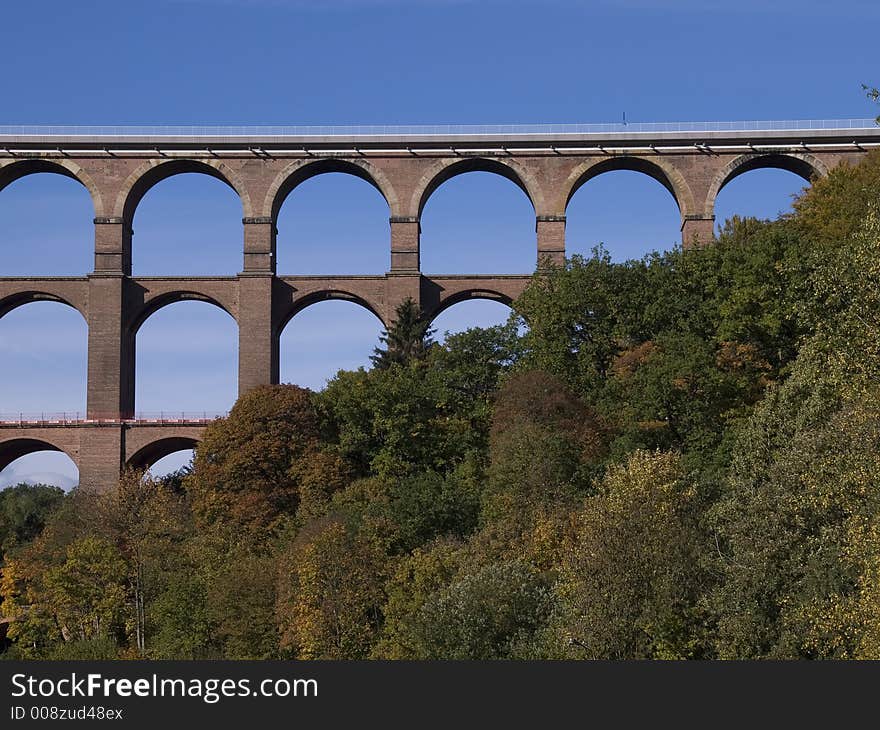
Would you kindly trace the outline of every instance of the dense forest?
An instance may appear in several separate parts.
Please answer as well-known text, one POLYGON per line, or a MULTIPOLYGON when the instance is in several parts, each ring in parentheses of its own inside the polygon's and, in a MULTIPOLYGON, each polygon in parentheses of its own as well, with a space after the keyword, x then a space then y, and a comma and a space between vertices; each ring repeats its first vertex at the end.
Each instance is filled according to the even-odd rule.
POLYGON ((412 302, 401 305, 368 370, 340 372, 321 393, 287 385, 259 388, 241 397, 228 416, 210 425, 189 470, 157 480, 132 472, 101 494, 24 485, 0 492, 0 614, 11 619, 4 655, 9 658, 486 658, 880 658, 880 180, 880 153, 871 153, 860 166, 837 168, 795 200, 793 212, 773 221, 728 220, 713 246, 676 250, 618 264, 602 248, 535 275, 507 325, 451 335, 440 345, 412 302))

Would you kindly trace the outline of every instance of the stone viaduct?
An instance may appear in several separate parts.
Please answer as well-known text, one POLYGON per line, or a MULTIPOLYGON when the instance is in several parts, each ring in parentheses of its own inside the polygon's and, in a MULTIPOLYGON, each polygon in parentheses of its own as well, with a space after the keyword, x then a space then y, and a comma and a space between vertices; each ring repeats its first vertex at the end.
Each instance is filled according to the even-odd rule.
POLYGON ((535 263, 561 264, 565 255, 566 206, 577 189, 593 177, 614 170, 634 170, 654 178, 668 190, 679 206, 683 246, 707 243, 713 238, 715 199, 722 187, 741 174, 759 168, 782 168, 811 181, 840 163, 853 164, 880 142, 880 130, 866 119, 847 122, 555 127, 312 129, 0 129, 0 190, 24 175, 49 171, 76 179, 89 190, 94 208, 94 270, 85 277, 3 277, 0 263, 0 316, 35 299, 62 302, 80 311, 88 325, 87 414, 82 421, 0 423, 0 469, 33 450, 62 450, 78 465, 81 485, 104 490, 114 483, 122 465, 147 467, 165 455, 197 444, 204 421, 144 422, 134 418, 135 336, 141 324, 158 309, 179 300, 198 299, 221 307, 237 321, 239 330, 239 391, 279 381, 278 339, 285 324, 299 311, 317 301, 336 298, 355 301, 388 323, 399 301, 412 296, 430 317, 466 298, 489 298, 512 304, 530 277, 481 275, 427 276, 420 272, 420 215, 429 196, 449 178, 475 170, 499 174, 519 186, 535 208, 535 263), (276 219, 284 199, 307 178, 329 172, 351 173, 374 185, 390 208, 389 271, 381 276, 300 276, 275 274, 276 219), (212 176, 232 187, 242 201, 242 272, 231 277, 132 277, 132 223, 137 205, 150 188, 167 177, 192 171, 212 176))

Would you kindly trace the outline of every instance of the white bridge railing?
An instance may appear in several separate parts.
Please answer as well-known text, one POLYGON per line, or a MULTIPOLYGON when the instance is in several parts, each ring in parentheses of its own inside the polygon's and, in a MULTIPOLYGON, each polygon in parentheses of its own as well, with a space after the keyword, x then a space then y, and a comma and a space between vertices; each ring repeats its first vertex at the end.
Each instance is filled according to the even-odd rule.
POLYGON ((317 137, 374 136, 385 137, 408 136, 487 136, 632 133, 740 132, 835 130, 878 130, 875 119, 833 119, 829 120, 768 120, 746 121, 598 123, 574 124, 405 125, 299 126, 130 126, 0 125, 0 136, 21 137, 105 137, 317 137))
POLYGON ((192 412, 180 411, 138 412, 130 416, 120 415, 113 417, 87 418, 85 412, 38 412, 0 413, 0 426, 10 426, 73 425, 101 423, 154 424, 196 424, 207 423, 227 415, 227 412, 214 412, 210 411, 192 412))

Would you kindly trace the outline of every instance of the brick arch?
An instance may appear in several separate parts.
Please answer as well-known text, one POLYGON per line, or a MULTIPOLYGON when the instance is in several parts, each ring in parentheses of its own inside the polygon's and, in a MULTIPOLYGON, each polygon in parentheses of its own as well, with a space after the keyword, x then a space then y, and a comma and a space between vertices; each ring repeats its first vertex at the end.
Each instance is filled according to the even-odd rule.
POLYGON ((126 460, 126 466, 132 469, 146 471, 163 458, 178 451, 197 448, 201 440, 195 436, 183 435, 175 435, 154 440, 142 446, 126 460))
POLYGON ((72 297, 67 294, 38 290, 24 290, 0 299, 0 318, 17 308, 30 303, 45 301, 63 304, 75 310, 88 322, 86 302, 83 297, 72 297))
POLYGON ((77 449, 71 444, 64 444, 61 440, 50 439, 43 435, 38 438, 34 437, 14 437, 0 440, 0 472, 17 459, 23 456, 40 451, 51 451, 65 453, 79 469, 77 449))
POLYGON ((573 195, 588 181, 604 173, 619 170, 635 171, 647 175, 657 181, 671 193, 683 217, 695 210, 694 196, 683 174, 672 164, 664 160, 633 155, 620 155, 607 158, 589 160, 575 167, 564 184, 561 192, 565 196, 559 203, 563 215, 573 195))
POLYGON ((453 160, 440 160, 429 168, 417 183, 409 205, 410 215, 420 218, 427 200, 442 184, 456 176, 470 172, 487 172, 497 174, 516 184, 525 194, 539 215, 545 206, 543 193, 537 178, 523 165, 513 160, 505 160, 490 158, 473 157, 453 160))
POLYGON ((326 290, 315 291, 293 301, 291 306, 284 312, 277 323, 275 336, 279 338, 291 320, 298 314, 307 308, 322 301, 336 300, 347 301, 354 303, 365 309, 375 316, 383 326, 387 328, 387 324, 379 312, 383 309, 380 302, 371 302, 369 297, 339 289, 324 289, 326 290))
POLYGON ((225 183, 238 194, 242 205, 243 217, 253 217, 253 210, 248 191, 241 177, 233 170, 221 161, 215 160, 201 160, 180 159, 176 160, 150 160, 145 162, 132 172, 123 184, 117 197, 114 209, 114 216, 121 218, 130 228, 137 207, 144 196, 150 189, 163 180, 178 174, 189 173, 199 173, 208 175, 225 183))
POLYGON ((127 327, 132 336, 136 335, 147 319, 161 309, 175 303, 186 301, 196 301, 208 303, 227 313, 234 321, 238 322, 234 307, 229 303, 222 302, 220 298, 197 291, 188 289, 180 289, 163 293, 147 300, 131 314, 127 327))
POLYGON ((750 171, 760 169, 781 169, 794 173, 809 183, 815 178, 827 176, 828 167, 816 156, 806 152, 768 152, 766 153, 750 153, 739 156, 721 168, 715 176, 709 188, 703 212, 706 216, 713 216, 717 196, 724 187, 735 178, 750 171))
POLYGON ((8 160, 0 161, 0 190, 17 180, 28 175, 40 173, 50 173, 59 174, 77 181, 83 185, 89 193, 92 200, 94 217, 101 217, 105 215, 103 198, 99 188, 89 174, 74 161, 65 159, 56 160, 36 159, 26 160, 8 160))
POLYGON ((498 302, 512 309, 515 299, 510 293, 504 292, 499 289, 489 288, 472 288, 457 291, 445 297, 441 298, 439 302, 428 314, 432 323, 438 316, 451 307, 463 302, 477 299, 498 302))
POLYGON ((338 173, 349 174, 364 180, 370 184, 382 195, 389 207, 391 216, 398 215, 399 202, 395 188, 383 171, 365 160, 357 159, 351 160, 335 158, 329 158, 318 160, 298 160, 286 166, 275 178, 269 188, 263 204, 263 215, 276 221, 281 208, 288 195, 300 184, 313 177, 328 173, 338 173))

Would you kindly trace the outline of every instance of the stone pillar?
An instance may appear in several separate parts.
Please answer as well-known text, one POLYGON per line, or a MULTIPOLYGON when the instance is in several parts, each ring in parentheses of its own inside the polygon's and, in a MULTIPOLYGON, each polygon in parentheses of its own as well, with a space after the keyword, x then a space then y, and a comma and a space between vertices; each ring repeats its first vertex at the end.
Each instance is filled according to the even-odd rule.
POLYGON ((116 487, 121 471, 124 466, 124 425, 118 424, 91 425, 82 428, 78 463, 79 473, 79 484, 81 489, 102 492, 110 491, 116 487))
POLYGON ((276 242, 277 230, 274 221, 269 217, 251 217, 242 219, 244 230, 244 252, 243 271, 247 273, 259 272, 265 274, 274 274, 276 270, 276 242))
POLYGON ((121 218, 95 218, 95 271, 89 276, 88 293, 88 359, 87 414, 90 419, 113 420, 132 416, 134 409, 134 339, 125 327, 125 295, 127 279, 131 272, 131 245, 132 231, 121 218))
POLYGON ((126 275, 131 275, 131 247, 133 230, 125 224, 122 218, 112 217, 99 217, 94 219, 95 229, 95 255, 94 272, 99 273, 108 273, 126 275))
POLYGON ((239 276, 239 315, 238 319, 239 335, 239 396, 259 385, 274 384, 279 382, 279 335, 273 325, 273 306, 274 276, 265 274, 255 274, 244 272, 239 276))
POLYGON ((548 264, 558 266, 564 264, 565 254, 565 229, 566 219, 564 215, 538 215, 536 219, 537 249, 537 264, 539 268, 548 264))
POLYGON ((700 215, 684 215, 681 228, 682 236, 682 243, 684 248, 690 248, 695 246, 706 245, 710 243, 714 240, 714 228, 715 220, 714 215, 710 216, 700 215))
POLYGON ((273 384, 279 381, 278 333, 274 331, 273 312, 276 233, 275 222, 270 217, 243 218, 244 230, 244 268, 239 277, 239 396, 258 385, 273 384))
POLYGON ((386 328, 395 320, 397 307, 409 297, 423 309, 430 308, 426 304, 425 298, 424 285, 427 281, 418 272, 408 273, 401 273, 389 272, 386 281, 385 306, 382 315, 386 328))
POLYGON ((87 410, 89 419, 114 420, 131 416, 134 411, 134 387, 135 363, 134 338, 124 325, 126 278, 121 275, 95 273, 89 276, 87 410))
POLYGON ((391 264, 390 271, 395 272, 416 272, 420 270, 420 223, 417 217, 396 217, 390 217, 391 239, 391 264))

